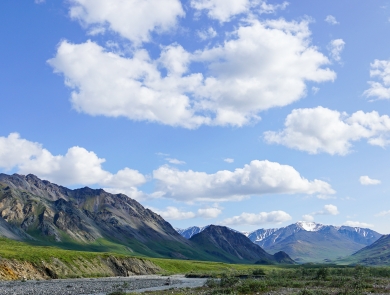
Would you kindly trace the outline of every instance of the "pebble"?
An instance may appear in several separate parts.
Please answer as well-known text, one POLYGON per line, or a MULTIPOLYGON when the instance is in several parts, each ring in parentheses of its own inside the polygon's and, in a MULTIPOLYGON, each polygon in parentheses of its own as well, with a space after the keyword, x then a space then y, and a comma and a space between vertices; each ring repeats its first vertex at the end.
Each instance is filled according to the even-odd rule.
POLYGON ((0 294, 5 295, 69 295, 105 295, 114 291, 133 292, 139 292, 157 290, 161 290, 171 288, 200 287, 204 285, 206 279, 198 279, 186 278, 181 275, 175 275, 168 278, 156 275, 146 275, 144 276, 121 277, 105 278, 83 279, 69 279, 59 280, 37 281, 33 280, 29 281, 0 281, 0 294), (169 285, 166 284, 169 280, 169 285))

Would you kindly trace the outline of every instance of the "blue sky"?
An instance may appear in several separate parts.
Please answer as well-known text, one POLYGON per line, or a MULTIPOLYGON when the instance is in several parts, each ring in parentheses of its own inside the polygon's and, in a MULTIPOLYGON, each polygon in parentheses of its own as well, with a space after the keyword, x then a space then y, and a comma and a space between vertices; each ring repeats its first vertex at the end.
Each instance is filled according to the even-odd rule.
POLYGON ((103 188, 114 193, 124 193, 160 214, 176 227, 184 228, 192 225, 223 224, 239 230, 278 227, 302 220, 338 225, 369 227, 381 233, 390 233, 389 166, 390 122, 389 114, 390 84, 390 1, 341 1, 185 0, 117 0, 17 1, 5 0, 0 11, 0 35, 2 42, 0 58, 0 173, 32 173, 59 184, 74 188, 86 186, 103 188))

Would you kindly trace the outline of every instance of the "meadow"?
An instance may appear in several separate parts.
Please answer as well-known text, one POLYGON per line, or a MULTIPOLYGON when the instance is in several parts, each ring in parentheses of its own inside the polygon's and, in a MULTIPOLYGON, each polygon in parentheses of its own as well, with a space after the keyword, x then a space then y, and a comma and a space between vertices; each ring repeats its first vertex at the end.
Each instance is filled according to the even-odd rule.
MULTIPOLYGON (((390 293, 390 267, 367 267, 358 265, 354 266, 321 265, 313 264, 283 266, 279 265, 254 265, 232 264, 213 262, 140 257, 108 252, 98 252, 66 250, 50 246, 37 246, 7 239, 0 239, 0 258, 5 259, 37 263, 43 260, 49 262, 54 258, 72 264, 83 259, 92 261, 98 257, 105 257, 114 256, 119 258, 132 257, 150 261, 161 268, 161 274, 167 276, 175 274, 184 274, 188 277, 204 277, 208 278, 206 285, 202 288, 194 289, 174 289, 163 291, 150 292, 153 295, 165 295, 180 294, 195 295, 240 294, 297 294, 301 295, 350 294, 381 294, 390 293)), ((126 294, 119 290, 111 295, 126 294)))

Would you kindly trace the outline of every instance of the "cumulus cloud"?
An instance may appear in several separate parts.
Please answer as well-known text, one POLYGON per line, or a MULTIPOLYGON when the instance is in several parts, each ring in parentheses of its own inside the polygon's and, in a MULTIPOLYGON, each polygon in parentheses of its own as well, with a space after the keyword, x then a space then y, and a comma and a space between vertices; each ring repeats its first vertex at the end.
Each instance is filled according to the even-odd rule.
POLYGON ((374 227, 374 225, 362 222, 356 221, 346 221, 344 224, 344 225, 354 227, 366 228, 370 228, 374 227))
POLYGON ((326 22, 332 25, 336 25, 339 24, 339 23, 333 15, 328 15, 325 19, 326 22))
POLYGON ((381 181, 379 180, 369 178, 371 177, 366 176, 362 176, 359 178, 359 182, 363 185, 376 185, 381 184, 381 181))
POLYGON ((257 214, 249 213, 242 213, 241 215, 226 219, 221 224, 228 225, 260 225, 272 223, 272 224, 285 222, 290 220, 293 218, 289 214, 283 211, 274 211, 270 212, 261 212, 257 214))
POLYGON ((206 218, 209 219, 218 217, 222 212, 223 211, 219 208, 204 208, 202 209, 198 209, 197 214, 198 217, 206 218))
POLYGON ((349 116, 345 113, 341 113, 337 111, 328 109, 320 106, 316 108, 298 109, 293 110, 286 118, 284 130, 279 132, 268 131, 264 133, 265 142, 280 144, 285 146, 314 154, 324 152, 333 155, 347 155, 351 150, 352 142, 367 138, 368 144, 384 147, 389 144, 390 126, 390 118, 386 115, 381 116, 375 111, 368 113, 361 111, 356 112, 349 116))
POLYGON ((148 208, 163 217, 164 219, 171 220, 178 220, 191 219, 195 217, 197 215, 196 214, 190 211, 186 212, 179 209, 178 208, 169 206, 164 210, 162 210, 150 207, 148 208))
POLYGON ((235 160, 231 158, 227 158, 223 160, 228 163, 233 163, 234 161, 235 160))
POLYGON ((217 20, 221 22, 226 22, 231 20, 235 16, 240 14, 249 13, 264 13, 268 14, 273 13, 280 9, 284 9, 288 6, 288 2, 284 2, 281 4, 270 4, 263 0, 198 0, 191 0, 191 7, 195 9, 200 11, 205 10, 209 18, 217 20))
POLYGON ((273 162, 255 160, 241 168, 231 171, 224 170, 211 174, 189 170, 187 171, 181 171, 168 166, 163 166, 153 172, 153 177, 157 182, 157 189, 162 192, 163 197, 189 202, 196 201, 224 201, 239 200, 250 196, 272 194, 312 194, 316 193, 331 194, 336 193, 328 183, 317 179, 310 181, 302 177, 293 167, 273 162))
POLYGON ((243 13, 248 11, 250 7, 250 0, 191 0, 191 7, 197 10, 206 10, 208 13, 208 17, 219 20, 220 22, 224 22, 229 21, 232 16, 243 13))
POLYGON ((338 61, 338 63, 341 59, 341 53, 343 50, 345 46, 345 42, 341 39, 334 39, 336 40, 332 40, 328 45, 328 49, 333 60, 338 61))
POLYGON ((12 133, 7 137, 0 137, 0 167, 7 171, 16 168, 20 174, 34 174, 41 178, 63 185, 90 185, 97 184, 119 192, 128 192, 130 197, 140 197, 144 195, 135 188, 143 184, 147 181, 146 177, 137 171, 126 167, 115 174, 110 173, 102 168, 105 159, 99 157, 93 152, 77 146, 69 148, 65 155, 53 155, 39 143, 29 141, 20 137, 18 133, 12 133))
POLYGON ((314 216, 321 215, 337 215, 341 212, 339 212, 337 206, 330 204, 329 205, 325 205, 322 210, 310 213, 310 214, 303 215, 302 218, 306 221, 314 221, 314 216))
POLYGON ((258 113, 269 108, 285 106, 298 100, 306 95, 306 82, 318 82, 333 81, 337 75, 328 68, 324 68, 330 61, 310 43, 310 32, 307 21, 289 22, 281 19, 262 21, 255 20, 229 33, 225 43, 191 53, 178 44, 162 47, 160 57, 152 59, 146 50, 140 49, 134 51, 130 58, 107 50, 91 41, 81 44, 73 44, 67 41, 62 41, 57 50, 56 56, 48 61, 56 73, 64 74, 66 85, 72 89, 71 103, 77 111, 93 115, 102 115, 112 117, 126 117, 132 120, 154 122, 187 128, 196 128, 202 125, 241 126, 260 119, 258 113), (204 74, 190 71, 192 63, 202 64, 205 68, 204 74))
POLYGON ((88 27, 92 29, 106 27, 112 31, 118 33, 123 37, 138 44, 144 42, 148 42, 151 38, 150 36, 153 31, 163 32, 167 31, 175 27, 178 18, 185 16, 180 0, 146 0, 142 1, 138 0, 129 0, 125 1, 119 0, 70 0, 70 16, 74 19, 79 20, 83 26, 88 27))
POLYGON ((364 95, 368 97, 373 97, 379 99, 390 99, 390 60, 376 60, 371 64, 370 77, 373 78, 377 78, 379 81, 369 81, 370 88, 365 91, 364 95))

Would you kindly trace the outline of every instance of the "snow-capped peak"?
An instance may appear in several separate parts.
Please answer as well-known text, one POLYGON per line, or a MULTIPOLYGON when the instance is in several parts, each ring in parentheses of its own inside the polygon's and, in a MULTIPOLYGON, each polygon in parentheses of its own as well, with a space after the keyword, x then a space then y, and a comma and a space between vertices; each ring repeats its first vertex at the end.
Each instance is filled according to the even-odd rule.
POLYGON ((324 225, 313 222, 301 221, 300 221, 296 223, 299 227, 306 231, 314 232, 320 230, 324 225))

